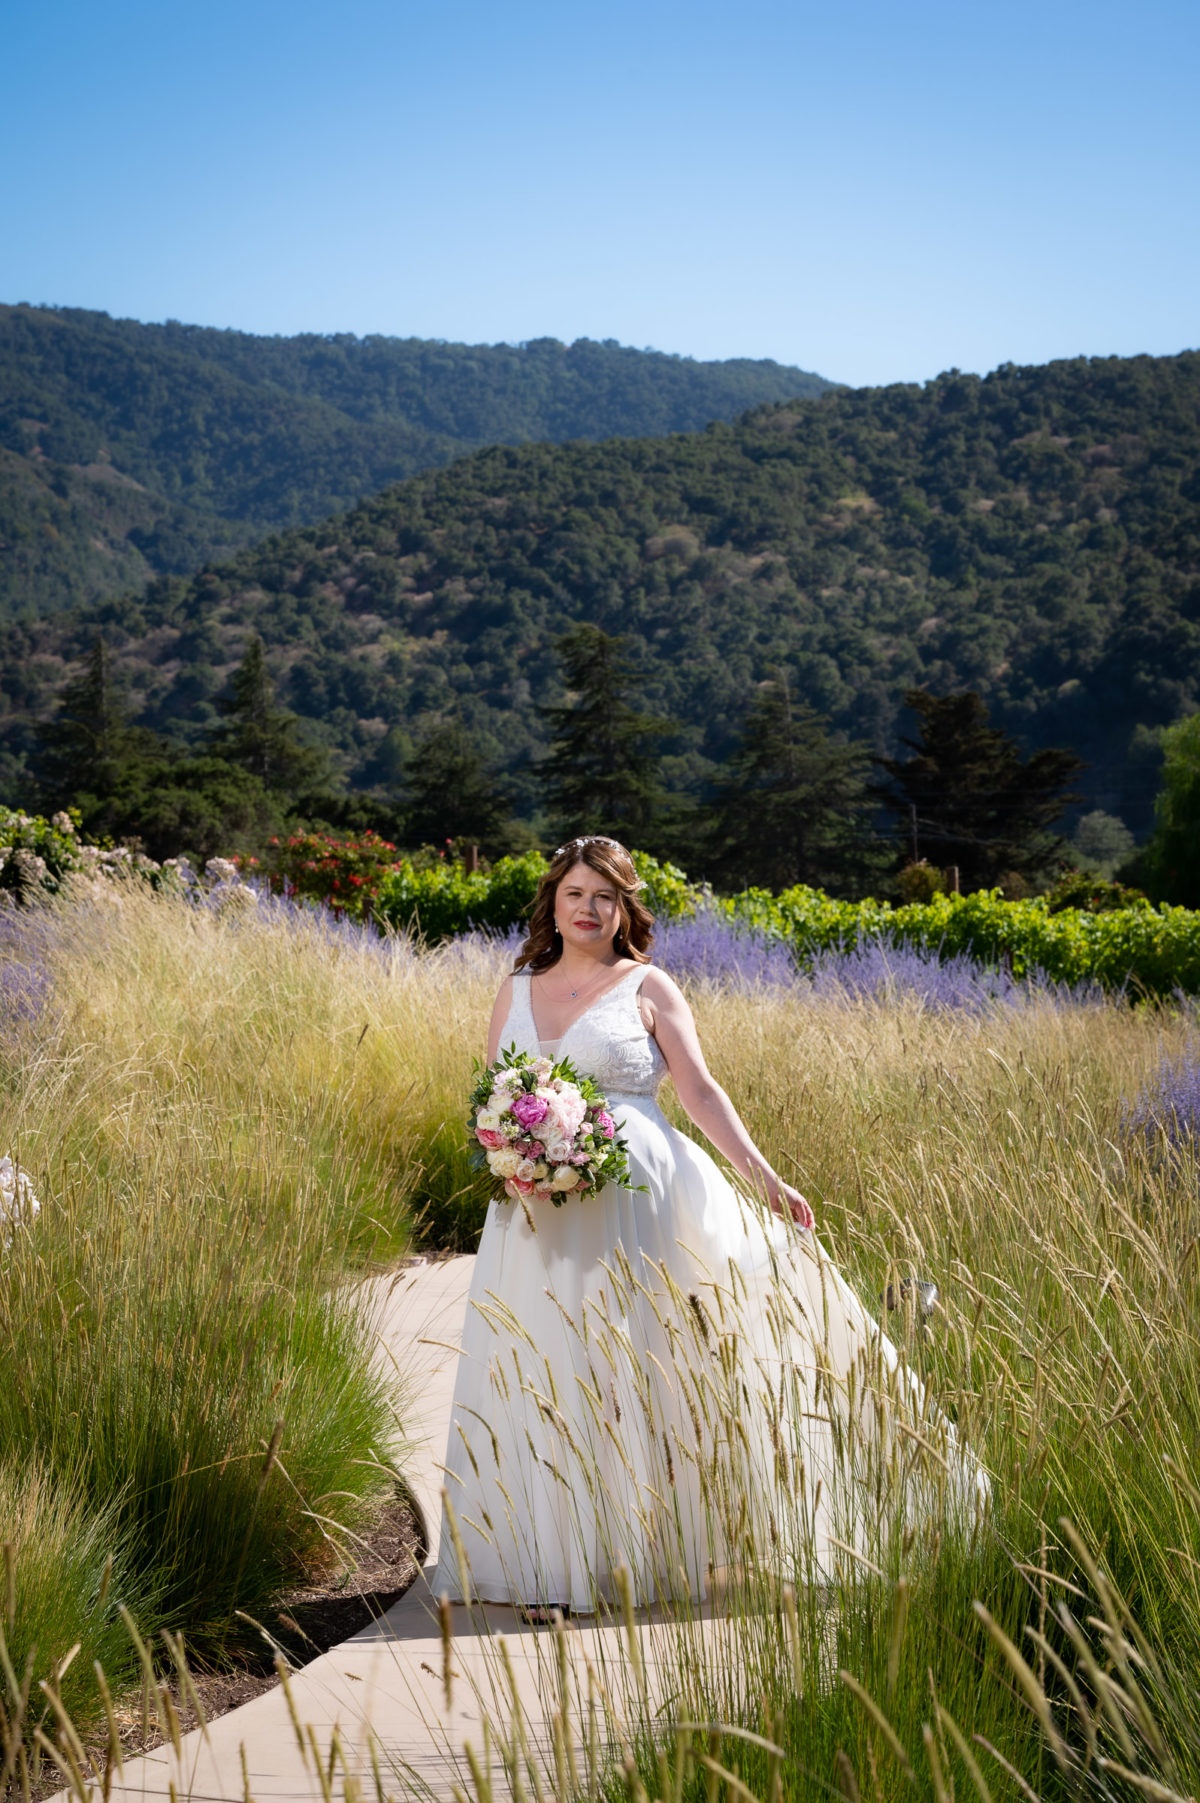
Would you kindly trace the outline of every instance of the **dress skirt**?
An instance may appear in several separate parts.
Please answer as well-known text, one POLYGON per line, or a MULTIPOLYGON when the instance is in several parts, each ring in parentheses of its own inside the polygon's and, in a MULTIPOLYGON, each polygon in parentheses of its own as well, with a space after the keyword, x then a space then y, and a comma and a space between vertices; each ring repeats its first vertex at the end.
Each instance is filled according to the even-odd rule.
POLYGON ((610 1094, 635 1188, 610 1186, 588 1201, 491 1202, 481 1240, 467 1310, 445 1466, 446 1496, 435 1591, 457 1600, 557 1604, 581 1613, 605 1607, 628 1578, 637 1604, 703 1599, 720 1575, 765 1564, 797 1583, 828 1578, 842 1557, 883 1555, 897 1527, 948 1513, 974 1520, 987 1501, 987 1479, 826 1255, 815 1238, 738 1193, 705 1150, 672 1127, 651 1096, 610 1094))

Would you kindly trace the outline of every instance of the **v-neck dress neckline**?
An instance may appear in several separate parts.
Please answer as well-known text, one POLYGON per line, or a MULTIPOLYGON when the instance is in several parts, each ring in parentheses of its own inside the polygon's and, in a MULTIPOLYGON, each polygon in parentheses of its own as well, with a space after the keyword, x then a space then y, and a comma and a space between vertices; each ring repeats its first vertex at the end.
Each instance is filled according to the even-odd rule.
POLYGON ((521 973, 528 978, 527 1008, 538 1042, 560 1047, 578 1025, 610 996, 619 991, 634 974, 644 974, 651 966, 636 964, 629 971, 605 989, 564 1027, 557 1036, 541 1036, 534 1012, 532 990, 532 972, 521 973))

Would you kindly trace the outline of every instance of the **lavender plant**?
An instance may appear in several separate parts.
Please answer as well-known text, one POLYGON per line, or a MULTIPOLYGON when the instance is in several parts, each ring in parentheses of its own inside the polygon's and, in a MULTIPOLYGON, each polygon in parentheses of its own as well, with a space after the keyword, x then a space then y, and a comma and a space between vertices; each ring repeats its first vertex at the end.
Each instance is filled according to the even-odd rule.
POLYGON ((1183 1054, 1163 1059, 1154 1075, 1145 1083, 1124 1113, 1123 1124, 1126 1136, 1165 1140, 1173 1148, 1180 1149, 1188 1145, 1200 1147, 1200 1053, 1190 1047, 1183 1054))
POLYGON ((702 907, 689 917, 660 921, 655 929, 654 960, 678 980, 704 983, 731 990, 746 990, 764 987, 789 990, 798 981, 795 961, 788 945, 782 939, 758 931, 751 926, 714 909, 702 907))

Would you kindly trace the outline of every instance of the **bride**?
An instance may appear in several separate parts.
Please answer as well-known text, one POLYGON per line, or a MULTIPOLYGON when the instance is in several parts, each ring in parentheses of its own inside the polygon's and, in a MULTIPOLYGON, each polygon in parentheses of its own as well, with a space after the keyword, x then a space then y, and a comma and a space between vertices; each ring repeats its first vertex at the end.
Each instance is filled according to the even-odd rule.
POLYGON ((708 1071, 689 1006, 674 981, 649 960, 653 923, 628 852, 612 838, 587 835, 560 847, 540 885, 523 948, 497 996, 489 1028, 488 1063, 504 1048, 569 1060, 603 1089, 628 1149, 631 1188, 610 1185, 590 1201, 491 1201, 471 1284, 445 1464, 444 1517, 434 1594, 519 1605, 534 1619, 602 1608, 627 1580, 638 1603, 703 1599, 718 1575, 769 1566, 797 1581, 828 1578, 841 1555, 884 1558, 897 1532, 953 1514, 968 1522, 986 1503, 987 1479, 816 1241, 812 1208, 757 1149, 726 1093, 708 1071), (744 1183, 736 1189, 704 1150, 669 1124, 655 1097, 668 1072, 682 1108, 744 1183))

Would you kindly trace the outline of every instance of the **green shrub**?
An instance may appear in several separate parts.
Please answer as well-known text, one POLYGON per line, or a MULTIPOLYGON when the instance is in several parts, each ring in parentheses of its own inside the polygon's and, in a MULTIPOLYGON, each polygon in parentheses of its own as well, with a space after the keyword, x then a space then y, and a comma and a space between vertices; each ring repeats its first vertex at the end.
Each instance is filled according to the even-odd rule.
MULTIPOLYGON (((503 932, 527 919, 541 878, 549 866, 541 852, 531 851, 520 856, 502 858, 488 871, 469 872, 462 864, 446 860, 421 869, 411 859, 404 859, 381 878, 375 912, 380 921, 401 930, 413 931, 431 944, 476 927, 503 932)), ((643 898, 654 913, 661 918, 676 918, 693 910, 701 894, 675 865, 661 862, 642 852, 633 852, 634 865, 644 885, 643 898)))
POLYGON ((1092 912, 1112 912, 1127 908, 1141 909, 1150 905, 1144 891, 1118 881, 1106 879, 1087 869, 1072 869, 1065 872, 1045 895, 1048 912, 1055 913, 1068 908, 1077 908, 1092 912))
POLYGON ((988 964, 1005 964, 1019 977, 1041 969, 1053 980, 1071 983, 1095 981, 1107 988, 1159 995, 1200 992, 1200 912, 1164 905, 1157 910, 1142 901, 1106 913, 1076 906, 1053 912, 1045 897, 1009 902, 995 889, 966 895, 938 895, 929 902, 898 906, 871 900, 856 903, 835 901, 821 892, 799 886, 776 895, 750 889, 719 904, 734 917, 790 941, 802 961, 819 952, 877 937, 895 943, 921 946, 946 956, 966 954, 988 964))
POLYGON ((42 816, 30 816, 21 811, 0 807, 0 888, 19 899, 26 899, 36 891, 57 892, 64 876, 83 868, 84 860, 77 834, 79 811, 57 813, 49 820, 42 816))

